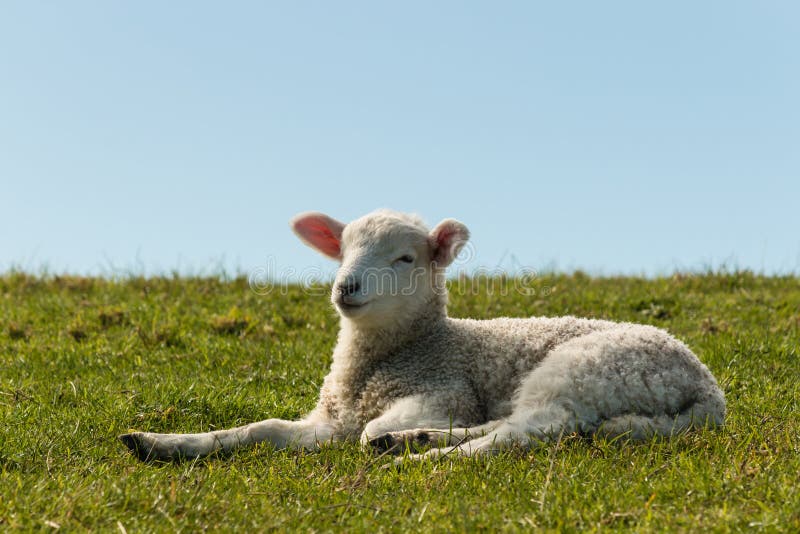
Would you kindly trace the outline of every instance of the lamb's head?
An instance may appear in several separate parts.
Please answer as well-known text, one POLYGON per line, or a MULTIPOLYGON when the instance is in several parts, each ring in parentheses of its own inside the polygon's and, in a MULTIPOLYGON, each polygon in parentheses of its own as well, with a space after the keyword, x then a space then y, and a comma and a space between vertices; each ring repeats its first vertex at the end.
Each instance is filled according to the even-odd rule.
POLYGON ((331 299, 341 316, 361 326, 378 326, 405 322, 432 306, 438 306, 443 312, 446 301, 446 291, 444 283, 444 270, 453 260, 469 237, 469 232, 463 224, 453 219, 446 219, 430 231, 417 216, 385 210, 379 210, 346 224, 320 213, 306 213, 296 216, 291 223, 294 231, 306 244, 341 263, 334 282, 331 299))

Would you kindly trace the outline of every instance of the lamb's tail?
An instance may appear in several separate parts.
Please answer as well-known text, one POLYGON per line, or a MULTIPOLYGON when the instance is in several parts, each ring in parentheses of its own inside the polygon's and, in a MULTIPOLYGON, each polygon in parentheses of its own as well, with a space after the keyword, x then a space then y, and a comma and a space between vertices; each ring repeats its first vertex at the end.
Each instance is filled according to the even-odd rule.
POLYGON ((627 414, 610 418, 602 424, 597 433, 608 437, 625 436, 635 440, 647 439, 655 435, 664 436, 670 436, 692 428, 714 428, 723 426, 725 414, 725 401, 722 392, 718 389, 708 393, 688 406, 675 415, 664 414, 652 416, 637 414, 627 414))

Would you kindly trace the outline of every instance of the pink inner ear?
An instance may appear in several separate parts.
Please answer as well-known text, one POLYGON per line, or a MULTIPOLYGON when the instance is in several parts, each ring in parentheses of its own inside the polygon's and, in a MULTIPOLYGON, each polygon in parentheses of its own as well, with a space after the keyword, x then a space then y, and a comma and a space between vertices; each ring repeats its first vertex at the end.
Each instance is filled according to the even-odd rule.
POLYGON ((432 243, 434 250, 434 261, 445 267, 450 264, 463 244, 468 238, 468 233, 465 227, 457 221, 453 220, 446 220, 439 224, 434 230, 432 236, 432 243))
POLYGON ((436 243, 437 249, 441 248, 442 246, 449 247, 452 239, 455 234, 458 233, 458 230, 452 226, 447 226, 440 231, 436 236, 436 243))
POLYGON ((328 217, 320 214, 314 214, 301 217, 293 221, 293 229, 305 242, 319 251, 328 256, 338 259, 341 255, 341 236, 344 226, 343 224, 328 217))

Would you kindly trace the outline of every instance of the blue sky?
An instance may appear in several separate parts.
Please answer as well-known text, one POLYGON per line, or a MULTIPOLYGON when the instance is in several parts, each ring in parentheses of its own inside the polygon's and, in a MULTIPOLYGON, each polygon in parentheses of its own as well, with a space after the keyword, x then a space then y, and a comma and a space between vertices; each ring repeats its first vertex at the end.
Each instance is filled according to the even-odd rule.
POLYGON ((382 206, 420 213, 431 225, 446 217, 457 217, 472 229, 474 258, 461 267, 582 268, 594 273, 666 273, 727 265, 767 272, 800 271, 800 3, 796 2, 269 2, 26 2, 3 2, 0 15, 0 267, 88 274, 241 271, 272 265, 273 270, 334 267, 295 239, 286 223, 297 211, 318 210, 345 221, 382 206))

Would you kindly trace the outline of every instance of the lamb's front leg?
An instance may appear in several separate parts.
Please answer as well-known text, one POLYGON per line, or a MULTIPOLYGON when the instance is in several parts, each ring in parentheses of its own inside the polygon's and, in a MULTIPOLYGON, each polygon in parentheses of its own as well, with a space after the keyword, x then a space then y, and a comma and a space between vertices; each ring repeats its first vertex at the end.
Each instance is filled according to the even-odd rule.
POLYGON ((319 443, 329 440, 333 436, 334 428, 329 422, 312 419, 289 421, 277 419, 269 419, 263 421, 231 429, 195 434, 165 434, 138 432, 121 435, 120 440, 143 461, 159 460, 164 461, 197 458, 216 453, 227 453, 240 447, 262 442, 268 442, 279 448, 298 448, 316 449, 319 443))
POLYGON ((473 427, 443 428, 418 428, 407 430, 390 432, 369 441, 374 450, 381 452, 391 451, 398 454, 402 453, 407 447, 418 450, 430 446, 435 448, 455 446, 459 446, 466 442, 486 435, 502 424, 501 420, 497 420, 473 427))
POLYGON ((459 443, 471 435, 482 435, 480 428, 461 428, 465 422, 451 416, 447 407, 449 403, 444 399, 418 395, 403 398, 397 401, 385 412, 367 424, 361 436, 361 445, 381 453, 387 452, 402 453, 407 446, 418 448, 430 445, 459 443), (470 434, 471 430, 478 434, 470 434))

